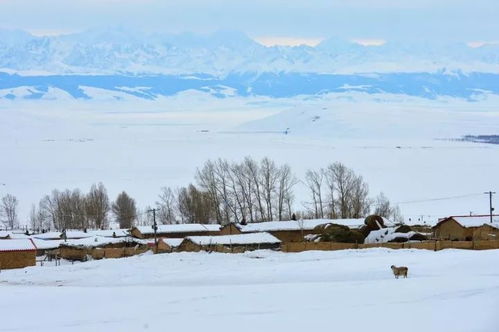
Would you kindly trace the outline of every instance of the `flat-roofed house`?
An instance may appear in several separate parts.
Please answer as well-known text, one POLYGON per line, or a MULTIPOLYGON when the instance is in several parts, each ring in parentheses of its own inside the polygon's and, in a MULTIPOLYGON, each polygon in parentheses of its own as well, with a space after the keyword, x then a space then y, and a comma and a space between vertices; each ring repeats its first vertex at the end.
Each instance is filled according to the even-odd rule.
MULTIPOLYGON (((217 224, 169 224, 167 225, 159 225, 156 233, 157 237, 176 238, 183 238, 189 236, 198 236, 219 235, 221 225, 217 224)), ((141 239, 154 238, 154 230, 152 226, 138 226, 132 228, 130 233, 134 237, 141 239)))
POLYGON ((36 265, 36 257, 37 249, 35 245, 31 239, 10 239, 6 240, 0 240, 0 269, 9 269, 22 268, 36 265))
POLYGON ((280 247, 280 240, 269 233, 263 232, 257 232, 259 233, 254 233, 230 235, 206 236, 189 236, 184 239, 178 248, 178 251, 186 251, 195 252, 203 250, 208 251, 233 252, 242 252, 247 250, 268 249, 276 249, 280 247))

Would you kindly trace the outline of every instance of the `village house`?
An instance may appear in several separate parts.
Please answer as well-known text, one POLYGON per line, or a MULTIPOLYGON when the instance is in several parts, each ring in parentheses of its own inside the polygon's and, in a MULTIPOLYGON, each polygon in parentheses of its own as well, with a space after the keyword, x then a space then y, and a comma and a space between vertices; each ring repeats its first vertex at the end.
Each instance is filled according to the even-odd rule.
MULTIPOLYGON (((220 224, 169 224, 167 225, 159 225, 156 233, 157 237, 176 238, 183 238, 189 236, 199 236, 218 235, 220 231, 220 224)), ((132 236, 141 239, 154 238, 154 230, 152 226, 138 226, 132 228, 130 232, 132 236)))
POLYGON ((232 223, 225 226, 220 230, 220 235, 227 235, 251 233, 268 232, 283 242, 302 242, 308 234, 317 234, 317 226, 333 223, 347 226, 351 228, 358 228, 364 225, 364 218, 358 219, 324 219, 306 220, 276 221, 266 222, 250 223, 245 225, 232 223))
POLYGON ((490 216, 486 215, 479 215, 477 216, 450 216, 439 221, 433 228, 433 235, 435 239, 442 240, 462 241, 481 240, 495 240, 499 239, 499 216, 493 216, 493 222, 490 224, 490 216))
POLYGON ((268 233, 264 232, 260 233, 241 234, 231 235, 205 236, 191 236, 184 239, 178 248, 178 251, 198 252, 199 251, 236 252, 243 252, 248 250, 269 249, 276 249, 280 247, 280 240, 268 233))
POLYGON ((31 239, 11 239, 9 240, 0 240, 0 270, 5 269, 9 269, 22 268, 36 265, 36 255, 37 249, 35 245, 31 239))
MULTIPOLYGON (((183 238, 158 238, 157 240, 158 242, 157 253, 165 253, 177 251, 178 246, 179 247, 183 240, 183 238)), ((143 241, 147 244, 148 248, 152 250, 156 250, 156 246, 155 242, 153 238, 149 239, 144 239, 143 241)))
POLYGON ((94 237, 72 240, 62 241, 59 246, 59 256, 63 259, 85 261, 89 255, 90 256, 95 259, 108 258, 116 258, 132 256, 147 251, 147 244, 143 241, 129 237, 127 238, 114 238, 95 236, 94 237))
POLYGON ((47 254, 47 252, 58 249, 63 240, 42 240, 34 238, 31 239, 34 243, 37 249, 37 256, 42 256, 47 254))

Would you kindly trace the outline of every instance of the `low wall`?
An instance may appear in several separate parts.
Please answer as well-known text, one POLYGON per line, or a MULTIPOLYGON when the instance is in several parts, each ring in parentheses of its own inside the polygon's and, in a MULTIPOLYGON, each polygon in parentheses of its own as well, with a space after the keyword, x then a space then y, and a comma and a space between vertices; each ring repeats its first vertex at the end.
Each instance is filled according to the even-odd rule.
POLYGON ((357 244, 348 243, 326 242, 290 242, 281 244, 281 251, 286 252, 298 252, 310 250, 334 250, 353 249, 357 249, 359 245, 357 244))
POLYGON ((0 270, 5 269, 9 269, 22 268, 30 266, 36 266, 36 250, 31 251, 18 251, 0 252, 0 270))
POLYGON ((149 249, 145 248, 124 247, 122 248, 75 248, 62 247, 60 250, 60 257, 64 259, 85 261, 88 255, 94 259, 113 258, 120 258, 132 256, 140 254, 145 252, 149 249))
POLYGON ((478 250, 497 249, 499 249, 499 240, 481 240, 477 241, 474 241, 474 248, 472 249, 478 250))
POLYGON ((435 251, 445 249, 465 249, 476 250, 499 249, 499 240, 483 240, 481 241, 431 241, 417 242, 395 243, 385 243, 363 244, 347 243, 325 242, 293 242, 283 243, 281 246, 281 251, 286 252, 298 252, 310 250, 332 250, 355 249, 381 248, 402 249, 420 249, 433 250, 435 251))
POLYGON ((442 240, 440 241, 436 241, 437 245, 437 250, 448 249, 473 249, 473 242, 475 241, 454 241, 442 240))
POLYGON ((132 247, 128 247, 126 248, 110 248, 96 249, 92 249, 89 253, 94 259, 113 258, 119 258, 128 257, 144 253, 149 249, 145 248, 138 248, 136 249, 132 247))

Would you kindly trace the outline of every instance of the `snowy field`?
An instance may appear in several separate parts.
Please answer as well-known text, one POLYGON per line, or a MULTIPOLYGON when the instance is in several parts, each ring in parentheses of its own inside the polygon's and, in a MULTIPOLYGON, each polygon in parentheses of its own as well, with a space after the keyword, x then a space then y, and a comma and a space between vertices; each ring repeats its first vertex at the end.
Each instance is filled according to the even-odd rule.
POLYGON ((418 250, 369 249, 291 254, 267 251, 260 251, 242 254, 188 253, 137 256, 125 259, 105 260, 54 267, 36 267, 19 270, 2 271, 0 275, 0 293, 1 331, 229 331, 432 331, 493 332, 499 329, 499 250, 482 251, 444 250, 437 252, 418 250), (391 264, 409 266, 408 279, 394 279, 390 269, 391 264))
MULTIPOLYGON (((363 176, 370 186, 372 197, 383 191, 393 203, 400 203, 403 215, 432 220, 447 215, 488 213, 488 199, 482 192, 499 188, 499 179, 495 175, 499 166, 499 145, 449 141, 467 134, 496 134, 499 127, 499 99, 493 95, 474 101, 444 98, 429 100, 399 95, 353 93, 276 99, 264 97, 238 97, 216 98, 207 94, 190 91, 152 101, 148 101, 123 95, 109 96, 104 91, 86 89, 93 99, 89 101, 64 100, 0 101, 0 149, 2 156, 0 167, 0 195, 11 193, 20 198, 21 220, 28 216, 30 205, 55 189, 78 188, 86 192, 93 183, 103 181, 112 199, 124 189, 137 200, 140 208, 154 204, 162 186, 183 186, 194 181, 195 170, 208 159, 223 158, 238 161, 249 155, 256 159, 267 156, 279 163, 289 163, 298 178, 303 179, 307 169, 318 169, 338 160, 363 176), (425 201, 431 198, 465 196, 451 200, 425 201)), ((310 199, 302 183, 296 186, 296 209, 303 209, 302 203, 310 199)))

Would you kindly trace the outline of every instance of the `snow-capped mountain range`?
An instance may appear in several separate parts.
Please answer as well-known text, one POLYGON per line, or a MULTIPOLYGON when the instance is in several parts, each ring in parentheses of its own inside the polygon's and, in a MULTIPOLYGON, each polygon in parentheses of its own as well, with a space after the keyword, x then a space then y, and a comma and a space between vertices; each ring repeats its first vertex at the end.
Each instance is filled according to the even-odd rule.
POLYGON ((89 98, 83 87, 89 87, 122 92, 142 98, 153 98, 188 89, 197 89, 224 96, 228 90, 240 94, 262 94, 275 97, 354 90, 358 91, 399 93, 427 97, 442 95, 469 98, 478 93, 489 92, 498 93, 499 79, 499 46, 491 44, 473 48, 465 43, 449 44, 405 44, 388 42, 379 46, 364 46, 357 43, 331 38, 314 47, 306 46, 264 46, 240 32, 222 31, 207 35, 185 34, 174 35, 155 33, 142 33, 121 28, 113 28, 56 36, 34 36, 24 31, 0 30, 0 83, 0 98, 43 98, 51 88, 63 90, 74 98, 89 98))
POLYGON ((325 40, 315 47, 305 46, 263 46, 242 33, 231 31, 220 31, 209 35, 183 34, 176 35, 158 34, 147 34, 121 28, 103 30, 89 30, 84 32, 66 35, 37 37, 23 31, 0 30, 0 68, 20 72, 35 72, 57 74, 114 74, 118 73, 149 74, 181 74, 204 73, 217 76, 222 76, 235 72, 296 72, 342 74, 352 74, 362 72, 430 72, 443 69, 452 70, 488 72, 499 72, 499 45, 484 45, 480 47, 471 47, 464 43, 454 44, 405 44, 388 42, 379 46, 363 46, 356 43, 333 38, 325 40))

